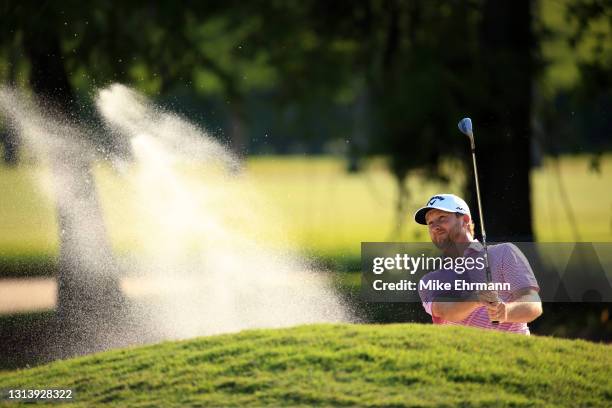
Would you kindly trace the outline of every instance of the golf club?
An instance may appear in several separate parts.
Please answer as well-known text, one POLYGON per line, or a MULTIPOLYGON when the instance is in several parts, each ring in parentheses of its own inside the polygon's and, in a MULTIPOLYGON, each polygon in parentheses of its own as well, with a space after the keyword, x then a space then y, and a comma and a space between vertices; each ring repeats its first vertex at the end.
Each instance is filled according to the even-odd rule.
MULTIPOLYGON (((486 275, 486 279, 488 283, 492 282, 492 277, 489 262, 485 227, 480 194, 478 173, 477 170, 475 146, 475 142, 473 133, 472 122, 470 118, 463 118, 458 124, 458 129, 470 139, 472 158, 475 181, 476 186, 477 200, 480 222, 480 226, 482 238, 482 242, 484 249, 484 255, 486 275)), ((499 321, 492 321, 492 325, 497 325, 499 321)))

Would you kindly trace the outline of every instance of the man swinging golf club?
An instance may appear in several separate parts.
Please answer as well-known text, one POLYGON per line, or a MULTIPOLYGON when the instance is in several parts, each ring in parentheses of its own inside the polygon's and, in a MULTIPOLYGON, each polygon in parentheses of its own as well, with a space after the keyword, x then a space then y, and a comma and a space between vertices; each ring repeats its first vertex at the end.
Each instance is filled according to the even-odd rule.
MULTIPOLYGON (((527 259, 515 245, 507 243, 487 247, 476 164, 475 147, 471 121, 467 118, 458 123, 460 130, 470 138, 474 171, 481 224, 482 245, 474 239, 473 225, 470 210, 465 201, 455 195, 449 194, 439 194, 430 198, 424 207, 415 212, 414 218, 417 223, 427 225, 432 242, 448 257, 479 258, 483 259, 484 271, 478 270, 466 274, 463 279, 506 284, 508 290, 494 291, 480 291, 476 293, 455 293, 451 295, 430 290, 419 290, 424 309, 432 316, 434 324, 450 324, 471 326, 525 334, 529 334, 527 323, 532 321, 542 314, 542 306, 538 293, 539 287, 527 259)), ((422 280, 433 280, 445 282, 456 281, 460 275, 452 270, 442 269, 426 274, 422 280)))

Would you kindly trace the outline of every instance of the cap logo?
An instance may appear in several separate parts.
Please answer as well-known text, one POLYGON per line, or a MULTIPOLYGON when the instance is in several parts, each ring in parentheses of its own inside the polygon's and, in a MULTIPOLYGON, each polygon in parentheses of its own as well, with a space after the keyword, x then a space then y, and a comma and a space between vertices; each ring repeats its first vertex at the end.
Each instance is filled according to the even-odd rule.
POLYGON ((431 198, 427 205, 427 206, 431 206, 435 204, 435 202, 439 200, 441 201, 445 199, 444 197, 439 196, 435 196, 431 198))

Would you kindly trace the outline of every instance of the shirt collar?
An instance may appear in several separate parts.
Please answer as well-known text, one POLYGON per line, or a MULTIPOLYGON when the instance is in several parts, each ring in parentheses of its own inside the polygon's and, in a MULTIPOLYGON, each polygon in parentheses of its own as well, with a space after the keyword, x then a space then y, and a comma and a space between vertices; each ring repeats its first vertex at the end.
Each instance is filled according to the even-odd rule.
POLYGON ((469 254, 472 253, 478 253, 482 252, 484 248, 482 244, 476 239, 473 239, 469 245, 464 252, 464 256, 469 254))

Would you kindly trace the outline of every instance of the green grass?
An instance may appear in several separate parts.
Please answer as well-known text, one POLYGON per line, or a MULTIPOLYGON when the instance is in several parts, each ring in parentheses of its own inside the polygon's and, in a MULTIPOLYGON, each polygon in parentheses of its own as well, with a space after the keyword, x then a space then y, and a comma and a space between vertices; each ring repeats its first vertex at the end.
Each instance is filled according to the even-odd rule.
POLYGON ((293 405, 312 406, 453 406, 476 407, 509 406, 518 407, 609 406, 612 396, 612 381, 609 370, 612 363, 611 346, 585 342, 484 332, 476 329, 409 324, 383 326, 315 325, 275 330, 258 330, 107 352, 23 370, 0 373, 0 389, 25 388, 71 388, 77 393, 75 407, 110 403, 122 406, 233 406, 260 405, 279 406, 293 405))
POLYGON ((45 170, 38 166, 30 164, 24 164, 17 167, 0 166, 0 228, 2 232, 0 236, 0 255, 4 256, 17 255, 34 255, 56 253, 58 246, 58 238, 56 218, 53 202, 43 192, 37 181, 46 174, 45 170))
MULTIPOLYGON (((408 186, 410 191, 409 208, 405 224, 399 236, 392 236, 395 220, 394 210, 396 190, 393 180, 380 161, 371 161, 364 172, 353 174, 346 173, 343 160, 329 157, 257 157, 248 160, 245 173, 230 182, 209 176, 208 185, 215 194, 214 210, 219 212, 219 219, 243 211, 246 205, 227 205, 233 203, 258 203, 253 216, 229 216, 245 234, 254 233, 313 255, 323 260, 328 259, 348 265, 356 265, 359 258, 360 242, 393 240, 424 241, 428 239, 426 230, 410 221, 411 210, 418 208, 432 193, 441 191, 461 193, 461 174, 451 186, 425 180, 417 173, 409 177, 408 186)), ((612 171, 612 153, 602 156, 601 173, 589 172, 588 156, 565 156, 560 161, 561 178, 569 197, 569 204, 578 224, 578 237, 574 234, 562 200, 552 162, 546 159, 544 166, 532 172, 532 186, 534 225, 537 238, 540 242, 595 241, 609 242, 612 238, 612 191, 609 187, 612 171)), ((35 164, 24 164, 15 168, 0 167, 0 231, 0 267, 0 271, 15 270, 13 275, 22 276, 24 267, 15 266, 12 260, 28 256, 48 264, 43 270, 51 271, 58 248, 57 222, 52 198, 44 194, 44 180, 49 180, 49 171, 35 164)), ((101 199, 111 240, 119 252, 131 252, 141 236, 147 234, 146 225, 137 223, 143 209, 134 204, 135 189, 126 180, 106 167, 99 167, 96 172, 101 199)), ((200 180, 204 172, 197 168, 185 169, 185 173, 194 180, 200 180)))

